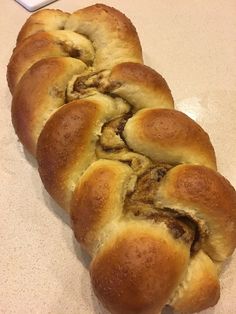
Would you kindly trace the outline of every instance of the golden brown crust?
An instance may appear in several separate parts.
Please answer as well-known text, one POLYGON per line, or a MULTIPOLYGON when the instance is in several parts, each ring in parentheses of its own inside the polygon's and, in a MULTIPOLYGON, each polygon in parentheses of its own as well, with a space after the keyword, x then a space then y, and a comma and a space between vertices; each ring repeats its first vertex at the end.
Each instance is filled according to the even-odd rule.
POLYGON ((44 185, 51 196, 64 208, 69 211, 70 207, 71 193, 73 192, 79 178, 84 170, 96 159, 95 152, 95 146, 103 124, 113 116, 123 114, 122 110, 126 111, 126 107, 122 108, 116 108, 110 99, 103 97, 100 102, 91 98, 90 100, 76 100, 65 105, 55 112, 53 116, 48 120, 40 135, 37 146, 37 158, 39 165, 39 172, 44 185))
MULTIPOLYGON (((111 72, 110 77, 110 81, 116 83, 140 83, 144 87, 154 89, 159 89, 166 93, 170 95, 171 92, 164 78, 158 73, 153 69, 145 65, 131 62, 124 62, 115 66, 114 66, 111 72)), ((173 103, 173 97, 169 96, 170 97, 173 103)))
POLYGON ((65 103, 65 92, 68 81, 74 74, 78 73, 86 68, 86 65, 80 61, 72 58, 47 58, 49 59, 39 61, 29 69, 18 84, 14 93, 12 103, 12 120, 16 133, 23 144, 33 155, 35 154, 37 139, 46 121, 51 116, 52 112, 65 103))
POLYGON ((114 234, 100 250, 93 260, 90 271, 93 287, 97 296, 110 311, 111 313, 134 314, 146 314, 159 313, 168 300, 169 296, 177 286, 182 276, 189 258, 188 254, 188 250, 184 245, 173 240, 166 230, 160 226, 155 227, 144 223, 137 224, 130 223, 126 223, 126 227, 118 229, 117 234, 114 234))
POLYGON ((17 39, 17 43, 21 42, 24 39, 31 35, 36 33, 40 31, 47 31, 64 29, 64 26, 70 14, 62 11, 61 10, 47 9, 43 9, 32 14, 27 20, 21 29, 18 35, 17 39))
POLYGON ((133 110, 136 111, 142 108, 147 107, 174 108, 174 103, 173 98, 170 90, 164 78, 158 73, 154 70, 142 64, 130 62, 125 62, 115 66, 112 70, 109 79, 111 86, 115 87, 111 90, 114 94, 124 98, 133 106, 133 110))
POLYGON ((96 4, 77 11, 71 15, 66 24, 65 29, 73 30, 88 37, 92 41, 96 51, 96 55, 94 63, 94 67, 97 69, 103 69, 110 68, 116 64, 127 61, 142 63, 142 51, 139 39, 135 28, 129 19, 121 12, 111 7, 101 4, 96 4))
POLYGON ((198 124, 183 113, 175 110, 161 109, 146 109, 138 112, 129 120, 124 129, 124 135, 127 143, 132 149, 149 157, 155 161, 160 161, 173 164, 180 163, 184 163, 201 164, 216 169, 216 160, 214 150, 208 135, 198 124))
POLYGON ((121 217, 123 210, 124 195, 128 188, 128 183, 131 177, 132 179, 132 170, 126 165, 117 161, 100 160, 93 163, 82 176, 73 194, 73 198, 71 204, 71 215, 75 236, 81 245, 92 254, 99 241, 99 234, 106 224, 113 220, 117 220, 121 217))
POLYGON ((100 91, 99 92, 111 95, 112 97, 117 96, 127 101, 131 107, 132 113, 143 108, 173 108, 174 104, 173 98, 170 90, 166 82, 162 76, 151 68, 139 63, 127 62, 115 66, 110 70, 95 71, 97 72, 90 71, 83 73, 75 78, 68 91, 68 95, 69 99, 73 99, 82 97, 86 97, 92 93, 100 91))
POLYGON ((94 152, 87 149, 92 136, 91 133, 98 117, 98 107, 96 103, 91 102, 84 100, 86 101, 75 101, 65 105, 52 116, 47 122, 39 138, 37 148, 37 158, 39 166, 39 172, 43 183, 49 194, 64 208, 68 208, 68 193, 73 191, 73 187, 67 185, 68 177, 72 177, 72 170, 77 166, 77 171, 80 172, 84 170, 83 166, 85 162, 85 157, 89 165, 94 157, 94 152))
POLYGON ((28 37, 20 43, 15 48, 12 56, 8 65, 7 77, 10 90, 13 94, 15 87, 25 72, 34 64, 42 59, 52 57, 63 57, 70 56, 81 60, 86 63, 92 63, 94 57, 94 53, 93 48, 89 40, 80 35, 70 31, 53 31, 49 32, 38 32, 28 37))
POLYGON ((63 53, 59 47, 54 45, 52 41, 51 35, 46 32, 39 32, 27 38, 16 47, 10 61, 8 65, 8 70, 7 74, 8 84, 12 94, 15 88, 15 87, 24 73, 35 63, 40 60, 47 57, 63 56, 63 53))
POLYGON ((179 209, 194 214, 192 215, 204 220, 209 230, 209 236, 203 244, 203 248, 211 258, 220 261, 226 259, 233 251, 236 245, 236 193, 234 189, 226 179, 221 175, 213 170, 202 166, 190 165, 182 165, 174 168, 169 171, 161 183, 158 193, 158 198, 163 206, 179 209))

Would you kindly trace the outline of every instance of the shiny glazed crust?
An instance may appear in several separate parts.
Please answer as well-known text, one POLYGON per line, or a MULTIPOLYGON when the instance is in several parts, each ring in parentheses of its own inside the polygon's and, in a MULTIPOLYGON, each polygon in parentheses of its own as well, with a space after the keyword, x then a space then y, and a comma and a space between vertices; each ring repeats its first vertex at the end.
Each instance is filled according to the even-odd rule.
POLYGON ((46 190, 70 216, 75 237, 92 258, 90 269, 92 285, 96 295, 105 307, 113 314, 159 314, 166 304, 179 313, 195 313, 215 305, 219 299, 220 291, 218 265, 233 253, 236 245, 236 192, 227 180, 217 172, 215 153, 208 134, 194 121, 184 114, 174 109, 174 102, 169 86, 163 77, 150 67, 143 65, 141 45, 135 28, 127 17, 117 10, 102 4, 97 4, 77 11, 71 14, 56 10, 42 10, 32 15, 26 22, 19 33, 16 47, 9 62, 7 75, 9 87, 13 95, 12 106, 12 120, 17 136, 28 151, 37 158, 39 173, 46 190))

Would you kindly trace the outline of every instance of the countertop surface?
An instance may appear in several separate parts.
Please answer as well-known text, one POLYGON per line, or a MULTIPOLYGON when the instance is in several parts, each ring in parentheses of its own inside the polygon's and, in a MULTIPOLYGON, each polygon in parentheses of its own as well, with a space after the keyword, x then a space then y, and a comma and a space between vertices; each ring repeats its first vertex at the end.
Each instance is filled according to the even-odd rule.
MULTIPOLYGON (((18 31, 30 13, 13 0, 1 0, 0 15, 0 34, 1 44, 0 63, 1 67, 0 76, 1 85, 0 144, 1 149, 0 176, 1 180, 0 189, 1 218, 0 223, 0 313, 39 314, 51 313, 56 314, 103 314, 107 313, 94 297, 89 280, 88 268, 88 259, 74 239, 68 217, 45 192, 38 175, 36 163, 22 147, 14 133, 10 117, 11 97, 6 80, 6 67, 14 45, 18 31)), ((236 2, 232 0, 194 0, 190 1, 158 0, 104 1, 103 3, 116 7, 128 16, 136 26, 141 41, 146 64, 154 68, 165 77, 172 91, 177 108, 187 114, 201 125, 209 134, 217 155, 218 169, 236 188, 236 21, 236 2)), ((221 299, 215 307, 203 312, 205 314, 234 314, 236 307, 236 253, 229 259, 221 277, 221 299)), ((94 1, 60 0, 48 6, 48 8, 57 8, 70 12, 95 3, 94 1)))

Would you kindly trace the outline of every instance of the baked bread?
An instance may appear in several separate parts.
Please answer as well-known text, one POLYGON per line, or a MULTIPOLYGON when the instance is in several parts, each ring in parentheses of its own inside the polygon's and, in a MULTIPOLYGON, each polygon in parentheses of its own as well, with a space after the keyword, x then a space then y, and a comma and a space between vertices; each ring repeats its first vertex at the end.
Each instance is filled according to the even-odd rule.
POLYGON ((8 84, 13 95, 12 108, 12 120, 17 136, 29 152, 37 158, 40 176, 47 192, 70 214, 75 237, 92 258, 90 272, 93 289, 98 298, 112 314, 159 314, 167 304, 179 313, 194 313, 215 305, 220 295, 219 276, 221 265, 234 251, 236 244, 236 192, 227 180, 217 172, 215 153, 207 133, 195 122, 186 115, 174 109, 174 102, 169 87, 161 75, 143 64, 141 47, 134 25, 116 9, 100 4, 81 9, 71 15, 57 10, 42 10, 32 15, 22 28, 8 66, 8 84))

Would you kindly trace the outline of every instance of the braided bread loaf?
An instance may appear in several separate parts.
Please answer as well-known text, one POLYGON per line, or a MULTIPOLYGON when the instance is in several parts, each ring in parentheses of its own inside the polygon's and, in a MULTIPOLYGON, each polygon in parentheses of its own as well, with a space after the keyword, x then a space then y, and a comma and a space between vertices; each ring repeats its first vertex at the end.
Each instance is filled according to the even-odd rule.
POLYGON ((143 64, 141 48, 136 30, 129 20, 120 12, 104 5, 94 5, 70 14, 55 10, 42 10, 32 15, 22 28, 8 66, 8 84, 13 95, 12 108, 12 120, 16 133, 27 150, 37 158, 41 179, 49 194, 70 214, 75 237, 92 257, 90 271, 93 288, 98 298, 111 313, 128 314, 158 314, 168 304, 178 313, 196 313, 217 303, 220 292, 218 276, 222 262, 233 253, 236 243, 236 192, 227 180, 216 171, 216 162, 214 150, 208 136, 200 126, 184 114, 174 109, 174 102, 168 85, 158 73, 143 64))

